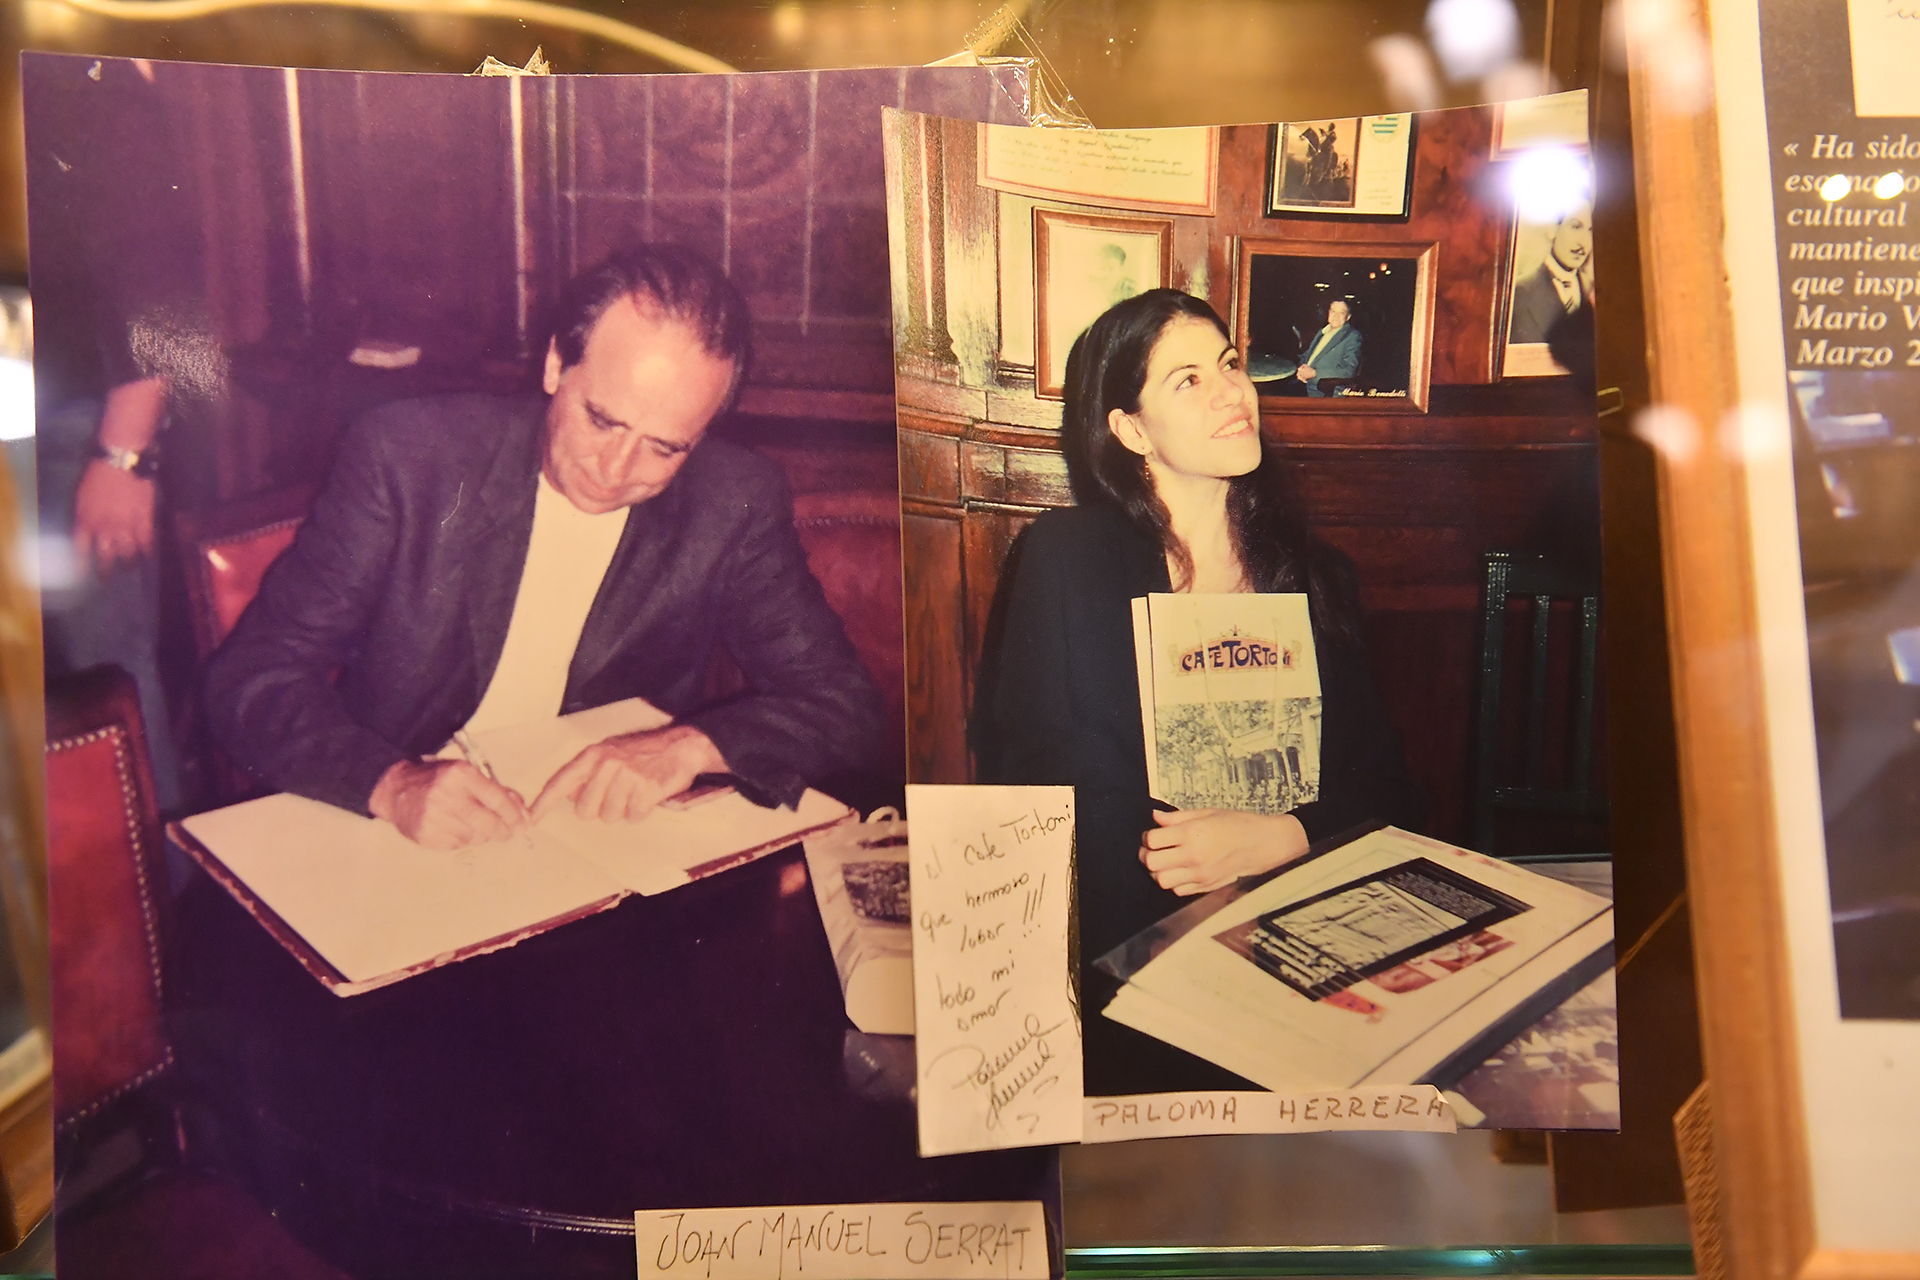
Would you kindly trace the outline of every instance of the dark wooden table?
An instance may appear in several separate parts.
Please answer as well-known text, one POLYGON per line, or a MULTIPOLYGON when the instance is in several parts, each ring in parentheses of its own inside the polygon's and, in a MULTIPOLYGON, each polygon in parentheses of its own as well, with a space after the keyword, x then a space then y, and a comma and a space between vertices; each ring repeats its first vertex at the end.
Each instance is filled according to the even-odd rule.
POLYGON ((852 1032, 799 848, 664 895, 640 899, 497 952, 345 1000, 326 992, 216 885, 198 872, 177 903, 169 959, 168 1008, 196 1112, 212 1121, 213 1146, 310 1245, 356 1275, 633 1275, 632 1213, 639 1208, 918 1200, 1047 1199, 1058 1251, 1058 1162, 1050 1149, 919 1159, 909 1074, 879 1065, 906 1042, 874 1044, 852 1032))

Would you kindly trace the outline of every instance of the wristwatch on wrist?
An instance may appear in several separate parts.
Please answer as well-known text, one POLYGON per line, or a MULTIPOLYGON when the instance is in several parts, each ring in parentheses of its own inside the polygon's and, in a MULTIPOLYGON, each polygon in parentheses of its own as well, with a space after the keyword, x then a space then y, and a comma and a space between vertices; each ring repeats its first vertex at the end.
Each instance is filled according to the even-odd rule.
POLYGON ((91 452, 92 457, 104 461, 110 466, 141 479, 153 479, 157 471, 160 455, 158 445, 151 445, 146 449, 137 451, 95 442, 91 452))

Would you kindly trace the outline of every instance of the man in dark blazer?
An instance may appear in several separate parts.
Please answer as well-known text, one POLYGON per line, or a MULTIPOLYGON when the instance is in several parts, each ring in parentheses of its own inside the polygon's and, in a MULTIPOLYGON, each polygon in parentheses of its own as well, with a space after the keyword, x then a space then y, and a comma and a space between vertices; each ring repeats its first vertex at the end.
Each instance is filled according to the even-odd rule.
POLYGON ((807 565, 779 468, 756 454, 704 437, 743 377, 748 329, 744 302, 717 268, 682 249, 644 245, 619 253, 569 287, 544 369, 544 397, 454 396, 389 404, 355 424, 312 513, 208 668, 207 703, 214 734, 232 757, 270 785, 390 821, 413 839, 442 848, 507 837, 554 806, 571 805, 585 817, 637 818, 705 773, 728 773, 781 803, 794 803, 808 780, 867 763, 878 734, 882 702, 807 565), (676 718, 669 727, 606 739, 564 766, 539 797, 518 797, 463 760, 430 758, 488 702, 529 635, 568 662, 559 713, 641 696, 676 718), (530 544, 547 538, 547 564, 570 568, 571 547, 539 529, 626 511, 605 567, 580 587, 578 637, 542 635, 533 614, 530 544), (714 644, 724 645, 747 682, 741 693, 715 702, 703 695, 714 644))
POLYGON ((1571 207, 1555 226, 1544 261, 1514 285, 1509 343, 1547 343, 1555 329, 1591 306, 1593 268, 1592 263, 1591 204, 1583 201, 1571 207))
POLYGON ((1296 376, 1309 396, 1323 397, 1329 393, 1321 384, 1325 381, 1345 381, 1355 377, 1359 368, 1363 341, 1360 331, 1349 323, 1350 310, 1347 302, 1337 299, 1329 304, 1326 324, 1309 344, 1296 371, 1296 376))

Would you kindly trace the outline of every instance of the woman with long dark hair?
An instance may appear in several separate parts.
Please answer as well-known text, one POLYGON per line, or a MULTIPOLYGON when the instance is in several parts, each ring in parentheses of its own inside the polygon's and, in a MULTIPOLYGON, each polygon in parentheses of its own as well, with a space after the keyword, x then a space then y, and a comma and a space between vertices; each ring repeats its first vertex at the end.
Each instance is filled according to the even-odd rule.
POLYGON ((1082 956, 1088 962, 1196 895, 1298 858, 1313 841, 1372 818, 1416 826, 1425 806, 1407 771, 1401 740, 1378 700, 1360 638, 1357 591, 1349 561, 1312 535, 1284 497, 1272 456, 1262 447, 1257 396, 1223 322, 1205 300, 1159 288, 1109 308, 1073 345, 1067 367, 1062 441, 1077 506, 1043 514, 1017 544, 1004 576, 1000 633, 988 656, 975 709, 975 740, 985 781, 1075 785, 1082 956), (1323 723, 1319 798, 1282 815, 1222 810, 1156 811, 1149 799, 1131 620, 1131 600, 1155 592, 1287 592, 1307 595, 1321 682, 1323 723))

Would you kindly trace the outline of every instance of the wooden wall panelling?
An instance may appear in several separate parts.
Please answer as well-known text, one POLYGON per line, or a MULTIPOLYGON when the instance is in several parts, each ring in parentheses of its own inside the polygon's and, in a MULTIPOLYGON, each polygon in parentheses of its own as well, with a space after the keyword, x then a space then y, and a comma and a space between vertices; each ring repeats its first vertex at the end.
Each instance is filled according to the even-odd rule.
POLYGON ((1448 600, 1453 607, 1367 611, 1363 624, 1371 667, 1382 702, 1402 736, 1409 768, 1429 805, 1423 830, 1439 839, 1471 847, 1472 732, 1479 636, 1476 595, 1462 606, 1448 600))
POLYGON ((963 564, 961 508, 902 499, 902 528, 908 691, 908 780, 923 783, 963 783, 970 780, 964 730, 969 703, 971 671, 961 613, 944 603, 963 598, 965 575, 963 564))
POLYGON ((961 438, 968 424, 967 420, 902 409, 898 437, 900 489, 903 499, 917 499, 953 508, 957 512, 961 504, 960 473, 961 438))
POLYGON ((1000 346, 1000 317, 997 191, 978 186, 976 176, 979 125, 951 119, 929 122, 941 133, 944 257, 944 285, 948 330, 962 383, 986 388, 996 381, 1000 346))
POLYGON ((967 782, 968 764, 963 727, 970 702, 963 614, 948 602, 963 600, 965 579, 961 546, 963 514, 959 449, 972 418, 909 407, 912 401, 952 402, 956 388, 904 376, 899 379, 901 403, 898 434, 899 479, 902 505, 902 561, 906 633, 908 748, 908 780, 915 782, 967 782))
POLYGON ((1010 375, 1004 369, 1000 375, 1004 390, 988 392, 985 419, 990 422, 1012 424, 1057 433, 1061 426, 1063 405, 1059 400, 1040 400, 1035 394, 1032 374, 1010 375))
POLYGON ((420 344, 424 362, 469 366, 515 350, 516 293, 511 134, 506 82, 491 78, 429 83, 382 76, 376 94, 366 93, 363 76, 314 75, 301 77, 307 205, 312 242, 316 341, 345 351, 362 339, 380 338, 420 344))
POLYGON ((903 332, 896 337, 896 353, 945 364, 954 362, 954 351, 947 326, 945 276, 945 241, 941 186, 940 133, 936 122, 924 116, 906 116, 899 150, 908 304, 903 332))
POLYGON ((980 423, 971 430, 961 449, 961 488, 967 502, 1012 503, 1040 508, 1073 505, 1065 464, 1054 433, 980 423))
POLYGON ((1470 837, 1471 754, 1483 552, 1492 549, 1537 550, 1590 566, 1597 555, 1598 505, 1593 444, 1527 448, 1431 450, 1290 447, 1282 454, 1284 481, 1314 530, 1353 559, 1360 581, 1369 654, 1384 702, 1406 741, 1410 765, 1429 798, 1428 833, 1463 843, 1470 837))
MULTIPOLYGON (((1004 564, 1015 538, 1046 508, 993 502, 969 501, 963 525, 965 649, 964 666, 968 708, 972 704, 981 658, 990 639, 997 641, 998 614, 993 609, 1004 564)), ((960 736, 961 755, 968 765, 966 775, 940 779, 954 782, 973 781, 971 760, 966 758, 963 721, 940 726, 938 731, 948 751, 955 736, 960 736)))

